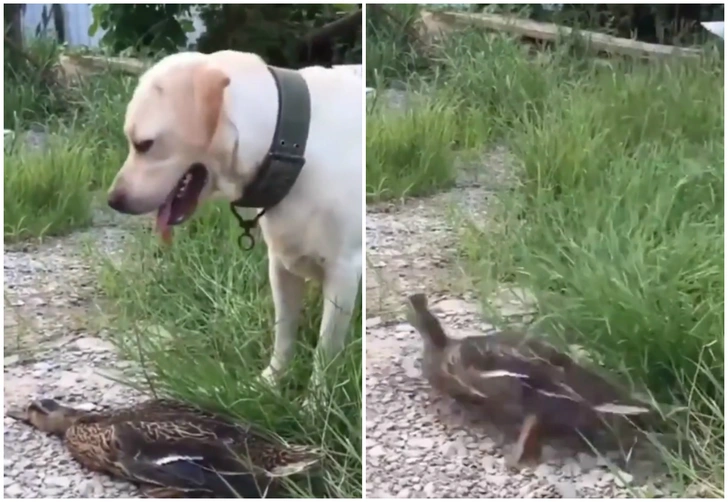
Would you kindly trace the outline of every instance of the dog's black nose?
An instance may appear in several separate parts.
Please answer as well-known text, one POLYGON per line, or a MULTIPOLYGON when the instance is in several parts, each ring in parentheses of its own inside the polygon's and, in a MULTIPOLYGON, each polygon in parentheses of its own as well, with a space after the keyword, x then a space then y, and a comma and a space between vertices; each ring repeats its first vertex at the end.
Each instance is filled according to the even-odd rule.
POLYGON ((124 213, 128 212, 127 205, 127 198, 124 192, 118 191, 112 191, 108 197, 108 205, 113 209, 119 212, 124 213))

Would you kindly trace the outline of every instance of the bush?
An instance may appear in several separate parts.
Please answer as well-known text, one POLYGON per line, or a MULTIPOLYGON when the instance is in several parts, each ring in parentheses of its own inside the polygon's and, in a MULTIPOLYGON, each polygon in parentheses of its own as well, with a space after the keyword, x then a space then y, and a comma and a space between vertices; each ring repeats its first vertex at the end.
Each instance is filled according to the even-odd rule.
POLYGON ((413 4, 407 5, 402 5, 385 6, 379 5, 368 5, 366 22, 367 26, 366 42, 367 46, 365 72, 368 85, 387 83, 392 79, 401 77, 420 69, 426 68, 430 63, 417 50, 418 46, 415 28, 415 22, 419 14, 419 7, 413 4))
POLYGON ((5 78, 4 93, 4 129, 16 129, 22 124, 43 123, 47 117, 60 113, 65 113, 68 109, 65 101, 67 93, 59 83, 55 72, 60 52, 59 47, 55 42, 44 39, 36 39, 21 53, 13 50, 12 46, 6 45, 5 49, 4 74, 5 78))
POLYGON ((457 128, 455 109, 447 104, 430 101, 426 100, 403 111, 392 110, 384 103, 376 105, 367 116, 367 152, 366 165, 367 199, 371 201, 429 194, 452 185, 456 179, 453 164, 452 146, 457 128))
POLYGON ((121 4, 117 5, 97 4, 93 6, 94 22, 88 31, 92 34, 102 27, 106 31, 101 43, 113 53, 137 53, 148 54, 171 53, 188 47, 187 36, 194 30, 192 16, 199 15, 206 28, 192 48, 207 53, 223 50, 238 50, 257 53, 270 64, 287 67, 298 67, 316 64, 333 64, 362 63, 361 25, 356 23, 337 24, 338 28, 321 37, 306 50, 306 38, 316 29, 343 18, 350 12, 361 7, 356 5, 267 5, 189 4, 185 5, 161 4, 121 4))
MULTIPOLYGON (((303 65, 322 64, 329 61, 339 64, 356 64, 362 62, 361 25, 355 30, 348 30, 333 37, 324 44, 324 54, 315 54, 313 58, 301 53, 303 38, 317 28, 342 18, 351 10, 357 9, 356 4, 342 5, 311 4, 304 7, 296 5, 229 5, 211 5, 202 7, 201 14, 206 30, 198 42, 199 49, 203 52, 210 52, 226 49, 242 50, 258 53, 270 64, 288 67, 299 67, 303 65)), ((321 49, 313 47, 312 51, 317 52, 321 49)))
POLYGON ((4 156, 5 173, 4 178, 4 237, 10 241, 28 238, 62 234, 77 228, 89 225, 91 221, 91 198, 90 185, 93 175, 92 151, 78 144, 63 144, 59 139, 51 139, 51 157, 45 152, 21 146, 17 151, 6 152, 4 156))
POLYGON ((148 51, 154 53, 162 51, 168 53, 175 52, 181 47, 185 47, 187 42, 187 34, 193 30, 192 21, 187 18, 190 11, 190 4, 93 4, 92 9, 94 20, 88 31, 90 35, 94 35, 99 29, 105 30, 100 42, 114 53, 132 50, 133 52, 148 51))

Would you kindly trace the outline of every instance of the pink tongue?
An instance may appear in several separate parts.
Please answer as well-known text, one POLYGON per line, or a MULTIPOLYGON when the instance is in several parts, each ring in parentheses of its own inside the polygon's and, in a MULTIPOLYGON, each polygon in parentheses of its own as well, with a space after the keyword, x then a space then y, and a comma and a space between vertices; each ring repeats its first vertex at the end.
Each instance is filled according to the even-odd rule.
POLYGON ((165 244, 170 245, 172 244, 173 232, 172 228, 168 224, 171 214, 172 200, 167 200, 164 205, 159 208, 156 221, 156 229, 165 244))

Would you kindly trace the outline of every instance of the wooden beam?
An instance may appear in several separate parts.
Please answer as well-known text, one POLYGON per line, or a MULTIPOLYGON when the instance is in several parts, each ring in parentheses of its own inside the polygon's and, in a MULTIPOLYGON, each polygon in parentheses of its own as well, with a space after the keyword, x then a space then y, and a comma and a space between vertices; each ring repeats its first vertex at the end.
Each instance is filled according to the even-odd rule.
POLYGON ((134 75, 139 75, 151 66, 154 62, 146 62, 133 58, 97 56, 77 54, 65 54, 60 56, 60 62, 63 67, 75 67, 83 73, 91 74, 104 72, 110 69, 123 72, 134 75))
POLYGON ((594 49, 610 53, 643 58, 676 56, 681 57, 699 57, 702 51, 697 49, 647 43, 584 30, 578 30, 554 24, 492 14, 482 14, 447 12, 432 12, 433 17, 442 21, 458 25, 473 25, 497 31, 507 32, 521 37, 554 42, 561 37, 570 35, 575 32, 587 42, 594 49))

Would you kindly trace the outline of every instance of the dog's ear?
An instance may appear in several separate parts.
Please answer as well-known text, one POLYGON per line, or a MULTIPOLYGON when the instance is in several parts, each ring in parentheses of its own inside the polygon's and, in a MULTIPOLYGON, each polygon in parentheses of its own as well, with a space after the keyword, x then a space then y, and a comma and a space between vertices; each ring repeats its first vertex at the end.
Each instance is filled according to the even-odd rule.
POLYGON ((202 134, 202 140, 205 147, 209 145, 216 131, 223 104, 224 92, 226 88, 230 83, 230 78, 222 71, 207 65, 203 65, 195 70, 193 77, 195 107, 199 115, 202 134))

